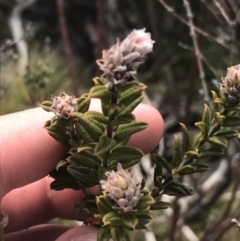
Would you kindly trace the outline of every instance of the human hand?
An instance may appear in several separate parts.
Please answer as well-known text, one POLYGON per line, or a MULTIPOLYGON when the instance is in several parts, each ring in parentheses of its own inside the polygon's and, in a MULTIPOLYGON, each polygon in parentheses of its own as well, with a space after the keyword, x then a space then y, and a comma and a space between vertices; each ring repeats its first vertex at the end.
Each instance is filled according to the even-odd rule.
MULTIPOLYGON (((9 217, 9 225, 5 228, 6 236, 6 241, 24 240, 47 241, 58 240, 56 241, 83 240, 96 240, 96 230, 89 226, 73 228, 59 225, 46 224, 46 222, 55 217, 60 217, 70 219, 76 219, 75 213, 73 208, 74 204, 84 197, 83 192, 67 189, 58 192, 50 189, 49 187, 52 180, 48 175, 51 170, 53 170, 58 162, 69 149, 51 138, 43 127, 44 122, 54 114, 45 112, 39 108, 33 109, 0 117, 0 194, 1 208, 9 217)), ((148 153, 157 145, 163 134, 163 121, 158 111, 152 107, 141 103, 134 111, 137 120, 146 121, 149 125, 146 129, 132 136, 129 145, 140 148, 144 153, 148 153)), ((100 110, 100 106, 98 100, 92 100, 91 110, 100 110)), ((89 189, 89 194, 97 193, 98 187, 89 189)))

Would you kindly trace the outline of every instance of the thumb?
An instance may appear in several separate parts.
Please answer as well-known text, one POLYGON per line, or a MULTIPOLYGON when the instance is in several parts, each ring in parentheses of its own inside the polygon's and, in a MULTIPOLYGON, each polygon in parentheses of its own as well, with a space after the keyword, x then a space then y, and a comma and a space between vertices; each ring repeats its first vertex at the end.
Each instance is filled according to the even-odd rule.
POLYGON ((81 226, 79 227, 73 228, 69 230, 59 237, 56 241, 96 241, 97 239, 97 229, 89 226, 81 226))

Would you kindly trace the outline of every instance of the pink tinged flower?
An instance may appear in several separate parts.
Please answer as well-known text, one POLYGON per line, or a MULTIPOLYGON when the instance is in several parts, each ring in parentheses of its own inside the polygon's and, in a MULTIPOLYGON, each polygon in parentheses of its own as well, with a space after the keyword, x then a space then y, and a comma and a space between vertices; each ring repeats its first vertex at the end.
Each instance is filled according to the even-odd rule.
POLYGON ((67 118, 69 118, 68 114, 77 110, 77 104, 75 96, 70 96, 62 92, 60 95, 61 96, 56 96, 52 95, 53 103, 53 104, 51 107, 52 111, 55 113, 56 117, 63 118, 69 119, 67 118))
POLYGON ((116 202, 116 206, 114 208, 120 209, 123 212, 128 212, 133 211, 136 206, 141 195, 140 193, 141 185, 134 180, 133 175, 126 171, 122 168, 121 164, 118 164, 118 169, 115 173, 115 171, 108 172, 106 173, 107 177, 108 177, 106 181, 102 181, 100 182, 102 189, 108 193, 111 198, 112 199, 116 202))

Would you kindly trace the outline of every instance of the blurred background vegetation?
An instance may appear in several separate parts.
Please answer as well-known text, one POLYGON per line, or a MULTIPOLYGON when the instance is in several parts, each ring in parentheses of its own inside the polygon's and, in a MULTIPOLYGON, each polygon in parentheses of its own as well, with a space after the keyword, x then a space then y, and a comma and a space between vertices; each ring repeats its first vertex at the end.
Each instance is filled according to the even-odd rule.
MULTIPOLYGON (((172 154, 172 136, 180 131, 178 122, 183 122, 194 131, 194 122, 200 120, 204 102, 209 103, 210 91, 218 89, 218 82, 226 73, 227 67, 240 63, 240 2, 236 0, 91 0, 57 0, 53 1, 43 0, 0 0, 0 111, 1 115, 39 106, 42 101, 51 98, 51 94, 57 95, 63 91, 69 94, 79 95, 85 93, 92 84, 92 78, 101 74, 94 61, 101 57, 101 51, 115 43, 117 37, 122 39, 133 29, 146 28, 156 42, 154 46, 154 51, 148 58, 146 64, 139 69, 139 80, 147 85, 145 102, 155 106, 163 115, 165 122, 165 135, 157 151, 170 158, 172 154), (193 34, 189 35, 192 27, 193 34)), ((239 163, 239 140, 232 141, 226 157, 205 160, 212 166, 212 170, 206 174, 196 174, 184 181, 190 183, 196 189, 196 195, 191 198, 173 199, 173 208, 157 214, 155 221, 143 235, 135 234, 138 240, 200 241, 229 240, 236 241, 240 239, 240 234, 230 222, 233 217, 240 218, 239 163)), ((147 173, 142 163, 141 171, 147 179, 147 173)))

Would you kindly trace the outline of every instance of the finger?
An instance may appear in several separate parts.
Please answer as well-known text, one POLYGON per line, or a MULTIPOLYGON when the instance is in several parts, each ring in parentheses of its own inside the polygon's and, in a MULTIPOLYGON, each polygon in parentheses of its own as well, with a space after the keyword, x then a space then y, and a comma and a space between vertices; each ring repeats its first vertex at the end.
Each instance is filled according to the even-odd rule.
POLYGON ((54 241, 65 232, 67 232, 71 227, 61 225, 51 224, 47 224, 43 225, 40 225, 23 230, 18 232, 10 233, 5 235, 5 241, 34 241, 54 241))
MULTIPOLYGON (((63 146, 49 136, 47 132, 43 127, 45 121, 52 117, 52 113, 48 113, 39 108, 37 108, 21 112, 0 117, 0 175, 1 179, 0 194, 0 200, 6 193, 15 188, 23 186, 40 179, 47 175, 56 165, 59 160, 63 157, 67 150, 67 148, 63 146)), ((134 135, 130 141, 130 145, 140 148, 146 153, 152 150, 157 145, 163 134, 163 121, 161 116, 157 110, 150 106, 141 104, 134 111, 137 120, 142 120, 148 122, 149 126, 144 130, 134 135)), ((97 100, 92 101, 91 109, 98 110, 100 106, 100 102, 97 100)))
MULTIPOLYGON (((74 207, 74 203, 75 204, 85 196, 80 190, 78 191, 67 189, 60 191, 51 190, 49 187, 50 184, 53 179, 47 177, 18 189, 13 190, 4 197, 1 204, 1 209, 8 215, 9 221, 8 225, 5 229, 6 232, 11 232, 20 230, 36 225, 47 222, 55 217, 59 217, 69 219, 77 219, 74 207)), ((88 189, 88 194, 95 194, 99 193, 99 186, 88 189)))
POLYGON ((69 230, 59 237, 56 241, 67 241, 71 240, 78 241, 96 241, 97 239, 97 229, 89 226, 80 226, 82 227, 77 227, 69 230))

